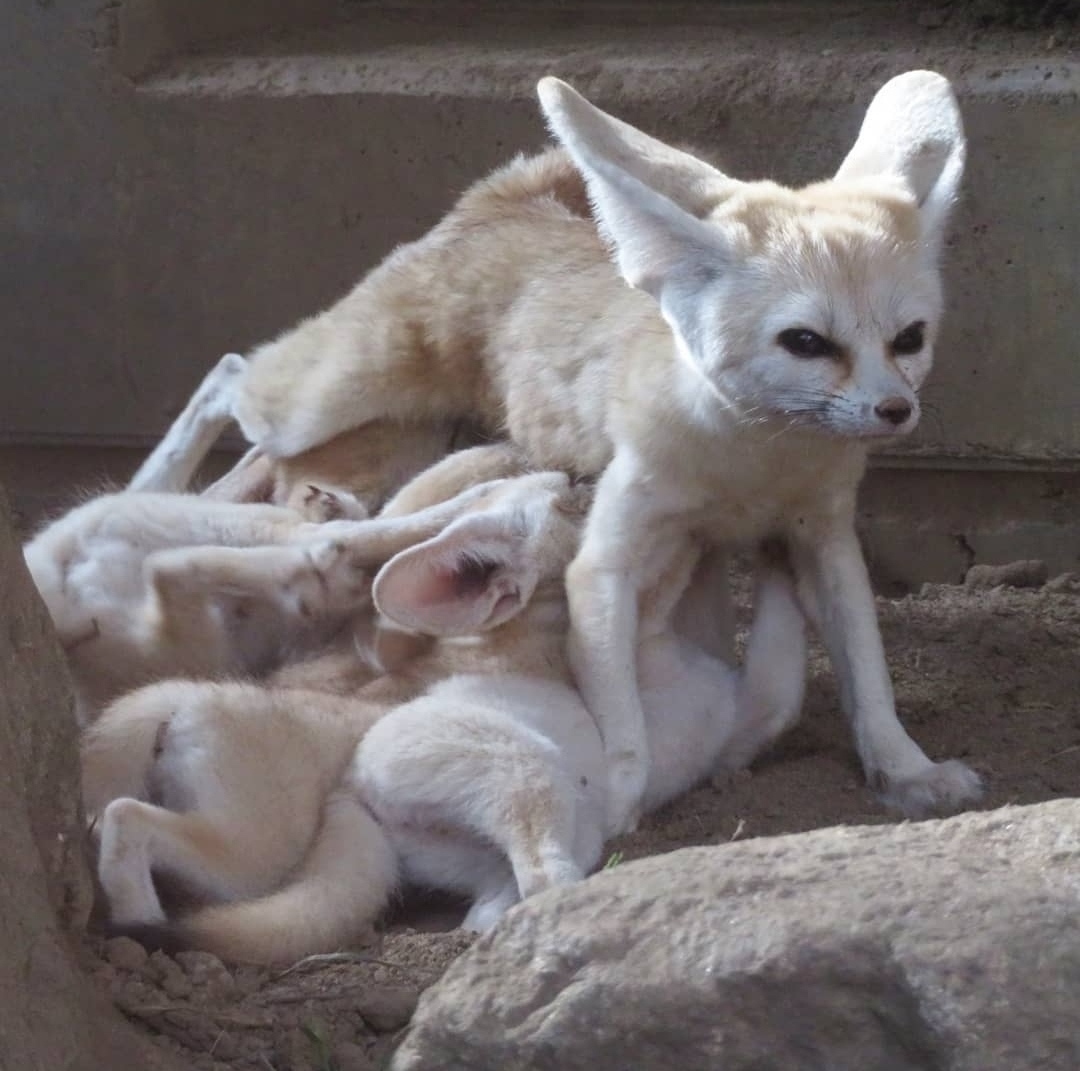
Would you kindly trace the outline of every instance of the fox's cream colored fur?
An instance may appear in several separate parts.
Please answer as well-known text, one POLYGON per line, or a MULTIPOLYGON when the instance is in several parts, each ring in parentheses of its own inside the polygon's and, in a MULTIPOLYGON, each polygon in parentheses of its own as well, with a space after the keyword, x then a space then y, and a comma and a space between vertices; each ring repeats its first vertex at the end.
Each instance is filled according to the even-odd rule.
MULTIPOLYGON (((457 517, 436 535, 396 554, 378 573, 374 592, 381 610, 400 626, 432 635, 431 646, 394 672, 358 689, 355 671, 341 655, 324 658, 314 679, 305 665, 284 667, 271 685, 165 682, 135 692, 116 702, 85 734, 82 755, 86 807, 101 819, 99 873, 114 925, 137 933, 148 926, 176 941, 236 959, 279 963, 358 940, 376 918, 401 879, 464 892, 474 900, 466 924, 484 930, 523 895, 583 876, 601 857, 606 811, 603 749, 597 729, 572 682, 564 651, 567 608, 561 574, 576 549, 589 494, 557 472, 497 480, 458 497, 457 517), (209 904, 168 923, 151 877, 167 876, 209 904)), ((708 775, 722 752, 746 762, 799 712, 805 663, 802 620, 790 582, 777 570, 765 570, 743 675, 670 630, 666 622, 698 554, 689 547, 646 610, 637 657, 655 753, 645 805, 655 807, 708 775)), ((518 460, 503 448, 450 457, 409 490, 417 506, 470 471, 512 470, 518 460)))
MULTIPOLYGON (((579 556, 568 573, 571 613, 570 651, 578 682, 603 735, 608 760, 610 832, 632 827, 649 775, 644 713, 632 670, 640 603, 691 539, 715 546, 710 576, 721 579, 723 551, 779 535, 789 542, 801 594, 829 649, 866 775, 888 803, 909 814, 964 804, 980 794, 979 778, 959 762, 933 763, 898 722, 866 570, 854 531, 855 493, 871 447, 916 426, 919 388, 930 368, 943 305, 938 258, 963 169, 966 142, 950 85, 939 75, 918 70, 891 80, 875 95, 853 148, 833 179, 798 189, 738 180, 607 115, 552 78, 539 84, 542 107, 563 148, 513 162, 473 187, 427 236, 390 256, 337 305, 253 353, 236 412, 247 435, 270 455, 292 457, 368 420, 468 418, 489 432, 505 431, 536 466, 601 476, 579 556)), ((704 625, 708 602, 696 588, 693 617, 704 625)))

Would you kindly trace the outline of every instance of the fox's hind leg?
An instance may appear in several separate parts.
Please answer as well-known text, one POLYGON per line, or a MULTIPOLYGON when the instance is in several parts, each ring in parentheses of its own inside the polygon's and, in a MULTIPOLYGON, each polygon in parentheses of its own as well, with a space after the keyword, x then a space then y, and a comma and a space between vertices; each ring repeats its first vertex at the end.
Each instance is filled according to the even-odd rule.
POLYGON ((237 385, 247 366, 240 354, 230 353, 221 358, 204 379, 158 445, 133 476, 128 486, 129 491, 179 492, 186 491, 197 470, 232 418, 234 399, 237 385))

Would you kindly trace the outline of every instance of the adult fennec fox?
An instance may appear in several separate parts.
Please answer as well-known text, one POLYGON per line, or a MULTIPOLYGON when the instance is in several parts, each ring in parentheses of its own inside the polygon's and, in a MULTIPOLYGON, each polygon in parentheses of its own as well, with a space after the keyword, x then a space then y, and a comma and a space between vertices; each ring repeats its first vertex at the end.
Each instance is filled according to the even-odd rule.
MULTIPOLYGON (((944 304, 938 259, 963 170, 966 144, 958 105, 945 77, 917 70, 891 79, 873 98, 854 146, 832 179, 797 189, 739 180, 604 113, 555 78, 538 85, 543 110, 564 149, 516 160, 469 190, 445 219, 420 241, 398 250, 336 305, 255 352, 240 392, 238 418, 247 435, 272 455, 294 456, 351 427, 380 418, 470 418, 510 434, 538 467, 602 474, 579 555, 568 572, 572 625, 569 643, 577 680, 606 742, 611 832, 632 828, 649 772, 642 707, 633 671, 638 603, 692 538, 727 548, 779 535, 789 542, 801 598, 828 646, 865 773, 887 803, 909 814, 970 802, 980 794, 979 777, 959 761, 933 763, 900 725, 854 519, 856 491, 871 447, 912 431, 919 418, 918 391, 929 371, 944 304)), ((721 617, 720 594, 695 583, 698 615, 721 617)))

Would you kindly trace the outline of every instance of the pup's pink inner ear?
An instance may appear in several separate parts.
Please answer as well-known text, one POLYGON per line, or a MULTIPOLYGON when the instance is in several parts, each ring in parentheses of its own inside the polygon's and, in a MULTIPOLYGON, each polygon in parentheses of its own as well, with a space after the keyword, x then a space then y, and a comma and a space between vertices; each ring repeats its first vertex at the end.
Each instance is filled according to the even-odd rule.
POLYGON ((505 548, 493 545, 479 547, 438 538, 401 553, 384 566, 376 578, 373 590, 376 605, 384 615, 404 627, 433 635, 459 635, 494 627, 511 617, 522 605, 519 585, 505 557, 505 548))

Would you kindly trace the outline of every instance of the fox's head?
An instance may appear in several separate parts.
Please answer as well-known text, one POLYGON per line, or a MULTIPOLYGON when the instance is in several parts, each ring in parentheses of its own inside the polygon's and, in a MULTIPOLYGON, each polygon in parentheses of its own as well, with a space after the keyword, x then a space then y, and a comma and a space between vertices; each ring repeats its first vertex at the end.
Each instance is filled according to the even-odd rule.
POLYGON ((855 145, 832 179, 793 191, 771 182, 741 182, 599 110, 565 84, 551 77, 539 82, 539 95, 547 120, 585 178, 597 217, 625 281, 653 296, 674 333, 680 355, 700 372, 712 395, 742 419, 804 426, 842 436, 869 438, 906 434, 919 419, 918 391, 930 369, 943 303, 938 263, 946 221, 963 173, 965 144, 959 108, 946 78, 917 70, 890 80, 871 102, 855 145))

